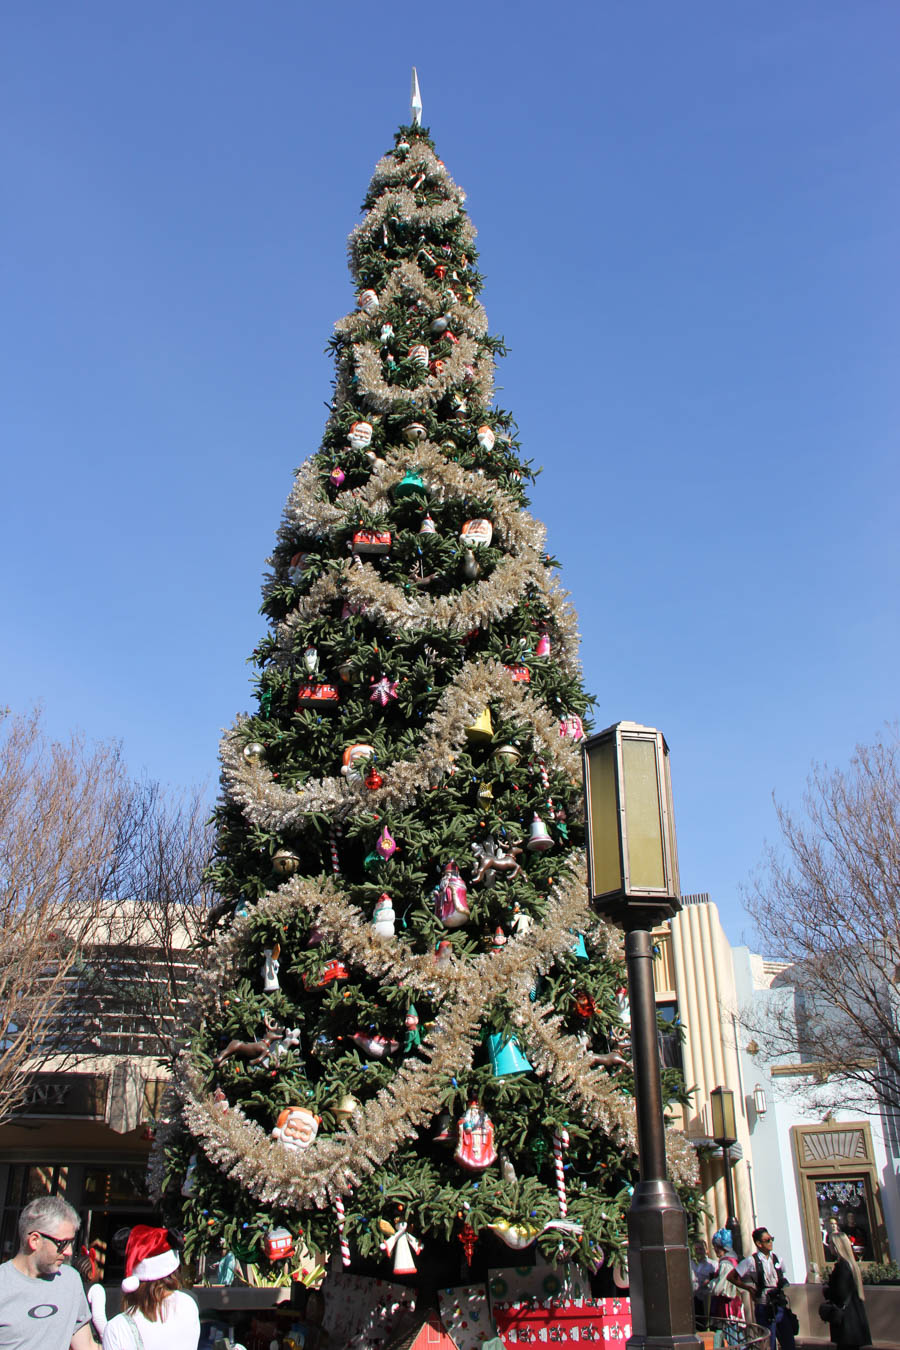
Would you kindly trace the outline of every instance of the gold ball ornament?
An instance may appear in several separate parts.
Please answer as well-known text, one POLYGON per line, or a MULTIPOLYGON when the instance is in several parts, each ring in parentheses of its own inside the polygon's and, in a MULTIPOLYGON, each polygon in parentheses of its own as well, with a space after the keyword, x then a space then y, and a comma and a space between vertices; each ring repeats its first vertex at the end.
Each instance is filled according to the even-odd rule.
POLYGON ((245 760, 251 765, 256 766, 265 761, 265 747, 259 742, 253 741, 247 743, 244 747, 242 753, 245 760))

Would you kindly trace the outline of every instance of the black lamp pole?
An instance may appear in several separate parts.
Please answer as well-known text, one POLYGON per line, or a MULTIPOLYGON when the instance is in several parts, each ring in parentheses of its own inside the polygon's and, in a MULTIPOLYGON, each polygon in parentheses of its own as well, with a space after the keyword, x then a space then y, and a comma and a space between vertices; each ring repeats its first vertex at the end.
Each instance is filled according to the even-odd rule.
POLYGON ((588 845, 588 882, 591 901, 625 930, 640 1181, 635 1188, 628 1217, 629 1285, 633 1333, 627 1350, 702 1350, 695 1331, 692 1282, 685 1213, 667 1170, 654 981, 652 927, 680 910, 677 864, 667 746, 660 731, 623 721, 590 738, 583 744, 588 845))
POLYGON ((742 1233, 736 1216, 730 1153, 730 1147, 737 1141, 736 1120, 733 1090, 718 1085, 710 1093, 714 1141, 722 1150, 727 1216, 725 1226, 731 1234, 733 1250, 738 1257, 743 1257, 742 1233))

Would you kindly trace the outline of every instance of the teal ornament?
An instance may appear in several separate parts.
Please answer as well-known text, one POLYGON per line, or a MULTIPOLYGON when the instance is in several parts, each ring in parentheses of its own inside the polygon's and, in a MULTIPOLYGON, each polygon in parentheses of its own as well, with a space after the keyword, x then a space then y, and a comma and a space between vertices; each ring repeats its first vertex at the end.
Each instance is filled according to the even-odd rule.
POLYGON ((383 860, 379 854, 373 851, 366 855, 364 859, 363 866, 365 871, 370 871, 378 867, 383 860))
POLYGON ((532 1071, 533 1067, 527 1059, 515 1037, 506 1037, 499 1032, 486 1036, 486 1042, 492 1070, 495 1077, 516 1076, 532 1071))
POLYGON ((588 952, 585 944, 583 935, 579 933, 573 946, 572 951, 577 958, 586 960, 589 959, 588 952))
POLYGON ((423 479, 417 469, 411 469, 406 471, 403 477, 394 489, 394 496, 397 501, 419 494, 425 494, 427 490, 423 479))
POLYGON ((232 1252, 228 1252, 218 1263, 217 1272, 217 1282, 221 1285, 227 1286, 232 1284, 235 1276, 236 1258, 232 1252))

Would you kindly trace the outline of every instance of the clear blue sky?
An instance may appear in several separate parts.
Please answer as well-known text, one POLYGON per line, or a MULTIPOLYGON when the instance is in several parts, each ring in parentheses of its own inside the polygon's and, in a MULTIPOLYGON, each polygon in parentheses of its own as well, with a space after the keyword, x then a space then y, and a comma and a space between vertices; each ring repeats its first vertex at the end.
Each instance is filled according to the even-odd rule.
POLYGON ((0 92, 2 309, 0 364, 3 488, 2 701, 19 708, 43 699, 52 730, 122 738, 131 767, 175 784, 216 780, 219 730, 250 704, 246 659, 260 634, 259 583, 294 470, 320 440, 332 372, 323 350, 334 322, 353 305, 344 247, 375 162, 408 112, 409 67, 417 63, 430 129, 478 227, 488 317, 512 348, 499 370, 502 403, 516 414, 525 452, 545 467, 533 497, 580 613, 585 671, 601 726, 625 717, 661 726, 671 743, 684 890, 710 890, 735 941, 748 928, 739 894, 775 827, 770 793, 797 802, 811 759, 840 763, 898 713, 898 145, 900 138, 900 9, 892 0, 648 3, 398 5, 92 0, 6 0, 0 92))

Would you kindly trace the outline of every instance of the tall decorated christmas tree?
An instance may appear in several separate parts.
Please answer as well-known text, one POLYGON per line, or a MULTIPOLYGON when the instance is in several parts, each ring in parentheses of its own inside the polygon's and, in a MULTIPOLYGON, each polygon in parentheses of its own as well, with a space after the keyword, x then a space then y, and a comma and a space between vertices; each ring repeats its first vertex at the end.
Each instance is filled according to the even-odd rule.
MULTIPOLYGON (((459 190, 415 117, 377 165, 348 251, 358 302, 331 338, 337 380, 321 445, 297 473, 263 591, 269 632, 256 651, 258 705, 224 736, 215 874, 220 920, 198 989, 196 1033, 177 1082, 178 1107, 162 1134, 157 1167, 166 1207, 186 1233, 189 1254, 233 1255, 265 1269, 297 1265, 299 1244, 352 1268, 453 1283, 473 1264, 520 1264, 526 1247, 594 1270, 622 1259, 636 1147, 620 935, 588 910, 579 742, 589 701, 581 684, 575 623, 525 492, 534 475, 520 453, 512 416, 492 404, 493 366, 504 344, 488 333, 472 227, 459 190)), ((669 1142, 675 1182, 689 1183, 692 1156, 677 1136, 669 1142)))

